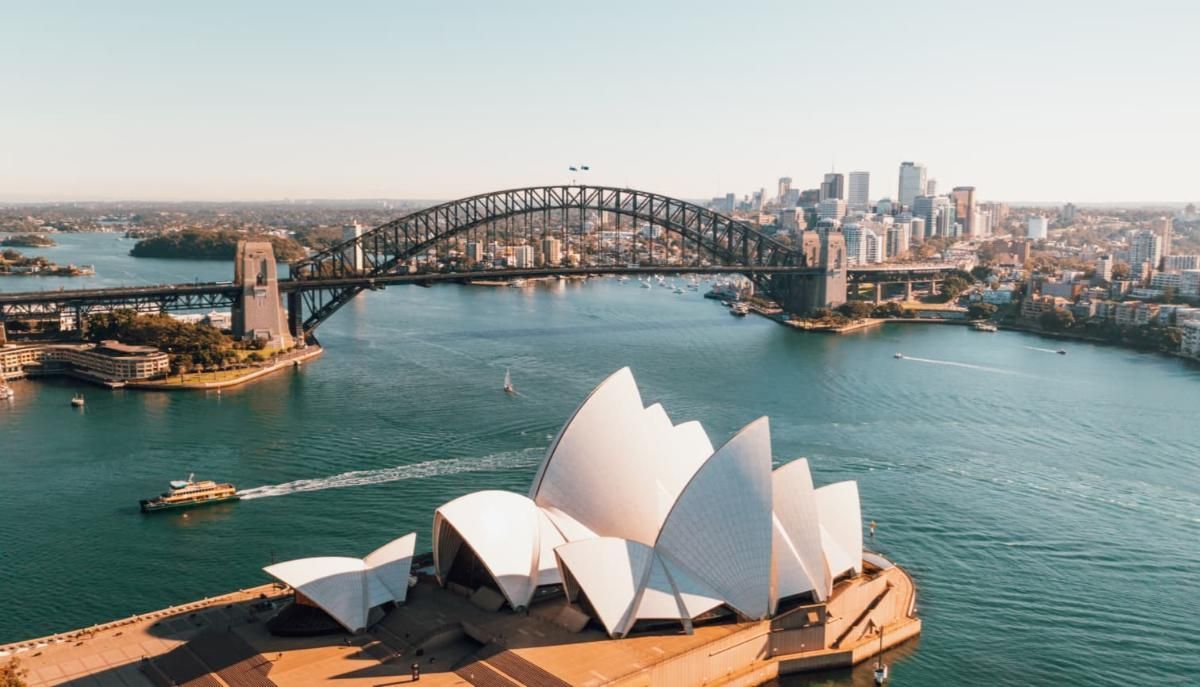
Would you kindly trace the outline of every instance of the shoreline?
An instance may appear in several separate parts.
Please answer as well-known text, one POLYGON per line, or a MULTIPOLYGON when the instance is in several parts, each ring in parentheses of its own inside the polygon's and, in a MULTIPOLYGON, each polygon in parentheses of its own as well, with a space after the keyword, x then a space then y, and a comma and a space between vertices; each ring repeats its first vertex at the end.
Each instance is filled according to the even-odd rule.
POLYGON ((258 368, 250 372, 232 379, 213 382, 184 382, 180 383, 158 382, 127 382, 123 384, 123 388, 147 391, 206 390, 218 390, 238 386, 264 377, 285 368, 299 367, 300 364, 316 358, 323 354, 323 348, 318 345, 311 345, 304 352, 293 357, 284 358, 266 367, 258 368))

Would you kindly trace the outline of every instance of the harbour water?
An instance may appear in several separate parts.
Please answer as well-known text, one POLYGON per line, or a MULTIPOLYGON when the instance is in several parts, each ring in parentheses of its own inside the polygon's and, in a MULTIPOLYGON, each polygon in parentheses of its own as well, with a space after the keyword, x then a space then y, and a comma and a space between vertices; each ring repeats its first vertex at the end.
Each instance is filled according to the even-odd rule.
MULTIPOLYGON (((1200 670, 1194 622, 1200 614, 1200 423, 1200 369, 1176 359, 1080 343, 1060 347, 1031 335, 932 325, 893 325, 850 336, 804 335, 756 317, 738 318, 697 294, 604 279, 525 288, 399 287, 360 296, 318 332, 327 354, 310 365, 223 394, 110 391, 65 380, 17 381, 16 400, 0 405, 0 643, 79 627, 267 581, 260 568, 272 561, 308 555, 361 555, 400 533, 417 530, 420 550, 428 550, 433 508, 463 493, 485 488, 524 490, 551 436, 593 386, 618 367, 632 365, 647 403, 661 401, 675 420, 700 419, 717 445, 754 417, 770 415, 776 461, 809 456, 817 483, 858 479, 865 520, 879 523, 869 545, 903 564, 916 579, 923 636, 889 656, 894 685, 1192 684, 1200 670), (243 502, 150 517, 139 514, 137 502, 192 472, 249 490, 243 502), (88 396, 85 409, 72 409, 67 400, 80 389, 88 396), (511 369, 517 396, 501 391, 505 368, 511 369)), ((145 260, 122 255, 132 243, 110 235, 64 236, 58 248, 36 251, 58 262, 96 263, 95 279, 0 279, 3 291, 231 278, 231 264, 145 260)), ((869 684, 868 668, 790 680, 789 684, 869 684)))

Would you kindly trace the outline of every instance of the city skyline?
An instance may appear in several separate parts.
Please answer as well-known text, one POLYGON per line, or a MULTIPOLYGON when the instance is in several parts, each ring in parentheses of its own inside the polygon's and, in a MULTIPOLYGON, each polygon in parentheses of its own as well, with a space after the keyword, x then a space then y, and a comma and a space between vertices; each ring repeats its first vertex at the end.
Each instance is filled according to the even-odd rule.
POLYGON ((500 188, 570 182, 634 187, 695 199, 775 188, 779 177, 791 176, 793 189, 818 188, 825 172, 869 171, 872 200, 896 196, 900 162, 922 162, 943 193, 957 186, 975 186, 982 201, 1099 203, 1185 203, 1197 197, 1186 163, 1200 154, 1200 138, 1193 135, 1200 97, 1184 89, 1197 51, 1186 35, 1198 9, 1182 3, 1145 3, 1133 16, 1114 6, 1090 6, 1086 12, 1023 3, 987 18, 987 32, 953 30, 961 18, 942 2, 911 9, 874 4, 857 15, 834 8, 755 4, 730 15, 718 4, 680 8, 661 5, 619 7, 603 16, 574 7, 525 5, 515 8, 394 7, 367 3, 337 13, 303 5, 191 9, 126 2, 105 8, 82 5, 67 10, 23 5, 7 9, 0 56, 17 68, 0 75, 0 87, 14 96, 0 116, 4 131, 16 132, 0 151, 0 202, 87 200, 274 200, 290 198, 454 198, 500 188), (955 97, 939 100, 936 112, 920 96, 925 82, 950 86, 955 97), (582 163, 593 170, 573 176, 567 167, 582 163))

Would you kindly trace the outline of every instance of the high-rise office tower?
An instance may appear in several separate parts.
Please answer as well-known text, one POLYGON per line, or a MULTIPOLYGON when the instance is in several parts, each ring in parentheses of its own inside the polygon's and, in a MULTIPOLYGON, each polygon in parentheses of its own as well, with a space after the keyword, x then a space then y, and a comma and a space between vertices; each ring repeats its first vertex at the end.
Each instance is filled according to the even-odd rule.
MULTIPOLYGON (((362 245, 361 242, 356 242, 347 246, 345 250, 345 257, 351 269, 355 272, 361 272, 364 268, 362 245)), ((363 235, 365 228, 357 222, 349 224, 343 225, 342 239, 344 242, 357 240, 363 235)))
POLYGON ((932 178, 927 181, 925 191, 926 189, 926 195, 932 196, 937 195, 937 180, 932 178))
POLYGON ((951 196, 954 202, 956 215, 962 223, 964 233, 971 235, 976 234, 975 219, 976 209, 975 186, 959 186, 953 188, 951 196))
POLYGON ((949 205, 949 200, 944 197, 925 195, 919 195, 914 198, 912 205, 912 216, 923 219, 925 230, 925 238, 941 235, 938 220, 942 208, 949 205))
POLYGON ((902 206, 911 207, 916 196, 925 195, 926 187, 926 168, 921 164, 908 161, 900 163, 899 176, 898 201, 902 206))
POLYGON ((781 177, 778 181, 778 201, 781 203, 785 203, 792 185, 792 178, 788 177, 781 177))
POLYGON ((960 234, 957 228, 957 218, 954 204, 946 196, 936 196, 935 201, 937 213, 936 219, 937 225, 936 235, 943 237, 956 237, 960 234))
POLYGON ((1161 239, 1161 252, 1162 256, 1166 256, 1171 255, 1172 251, 1173 231, 1173 220, 1170 216, 1154 219, 1151 223, 1151 228, 1161 239))
POLYGON ((1077 207, 1072 203, 1066 203, 1061 210, 1061 219, 1065 224, 1069 224, 1073 222, 1077 214, 1077 207))
POLYGON ((542 240, 542 250, 543 264, 548 265, 559 265, 562 260, 562 240, 554 237, 547 237, 542 240))
POLYGON ((822 219, 829 218, 840 220, 845 217, 847 208, 846 201, 838 198, 829 198, 820 201, 818 205, 818 217, 822 219))
POLYGON ((851 211, 858 210, 864 211, 869 210, 869 172, 863 171, 849 172, 848 187, 848 206, 851 211))
POLYGON ((1097 261, 1097 266, 1095 274, 1101 280, 1108 282, 1112 280, 1112 270, 1115 263, 1114 259, 1112 255, 1101 255, 1097 261))
POLYGON ((845 178, 843 174, 837 173, 826 173, 820 188, 820 200, 835 199, 846 199, 845 178))

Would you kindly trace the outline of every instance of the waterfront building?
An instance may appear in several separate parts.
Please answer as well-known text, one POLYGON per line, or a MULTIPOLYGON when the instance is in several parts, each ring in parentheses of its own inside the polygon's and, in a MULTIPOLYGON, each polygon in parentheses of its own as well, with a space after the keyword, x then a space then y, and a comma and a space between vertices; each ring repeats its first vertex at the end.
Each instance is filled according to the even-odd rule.
POLYGON ((793 206, 796 204, 788 202, 791 189, 792 179, 791 177, 781 177, 778 181, 778 192, 777 199, 780 204, 786 206, 793 206))
POLYGON ((1044 216, 1038 215, 1031 215, 1027 221, 1027 238, 1031 240, 1045 240, 1048 236, 1048 221, 1044 216))
POLYGON ((976 214, 976 207, 975 186, 958 186, 953 188, 951 195, 955 208, 955 214, 962 222, 964 234, 974 235, 978 229, 975 224, 976 214))
POLYGON ((562 243, 561 239, 553 237, 547 237, 542 240, 541 244, 543 265, 559 265, 562 261, 562 243))
POLYGON ((838 198, 828 198, 820 201, 818 205, 818 217, 821 219, 831 218, 839 221, 846 216, 847 210, 847 205, 845 200, 838 198))
POLYGON ((512 267, 520 269, 527 268, 531 268, 535 266, 535 252, 533 246, 523 245, 512 248, 512 267))
POLYGON ((1165 271, 1173 272, 1185 270, 1191 270, 1200 269, 1200 255, 1172 255, 1168 254, 1163 256, 1163 267, 1165 271))
POLYGON ((853 211, 866 211, 870 209, 869 200, 869 172, 863 171, 854 171, 849 173, 847 202, 849 209, 853 211))
POLYGON ((1021 308, 1021 317, 1031 320, 1037 320, 1042 314, 1066 309, 1070 302, 1061 297, 1046 295, 1033 295, 1025 298, 1022 303, 1021 308))
POLYGON ((920 195, 925 195, 926 189, 926 170, 924 165, 909 161, 901 163, 899 171, 899 180, 897 200, 902 206, 911 207, 916 197, 920 195))
POLYGON ((71 372, 90 379, 108 381, 132 381, 152 379, 168 374, 170 369, 170 356, 153 347, 128 345, 109 340, 96 344, 43 344, 0 347, 0 377, 10 379, 38 373, 71 372))
POLYGON ((862 529, 857 486, 849 481, 814 489, 806 460, 796 460, 772 471, 769 426, 765 417, 751 423, 715 452, 699 422, 673 424, 660 405, 644 406, 632 375, 626 367, 598 386, 560 431, 533 479, 528 495, 499 491, 471 492, 436 509, 433 532, 434 569, 440 583, 477 587, 481 575, 511 609, 526 609, 540 587, 561 584, 569 601, 577 602, 613 637, 622 637, 639 628, 674 621, 689 635, 696 623, 720 610, 748 619, 766 619, 791 598, 828 599, 835 581, 862 573, 862 529))
POLYGON ((1181 327, 1182 333, 1181 352, 1186 355, 1200 359, 1200 320, 1190 320, 1183 323, 1181 327))

